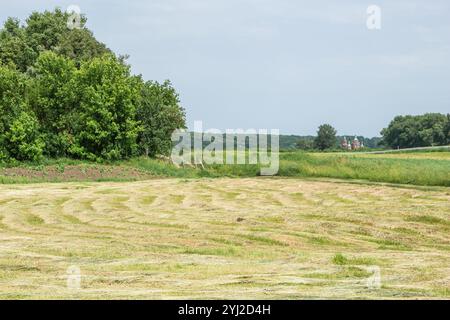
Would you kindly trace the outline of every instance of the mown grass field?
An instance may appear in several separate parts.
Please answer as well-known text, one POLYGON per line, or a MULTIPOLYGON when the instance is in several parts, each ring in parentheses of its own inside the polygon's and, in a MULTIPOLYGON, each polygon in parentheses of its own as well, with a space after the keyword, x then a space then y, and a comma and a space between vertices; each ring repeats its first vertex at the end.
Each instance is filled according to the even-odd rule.
POLYGON ((215 165, 204 168, 179 168, 162 161, 150 159, 133 159, 116 163, 97 164, 71 160, 49 160, 42 163, 0 167, 0 272, 0 299, 31 298, 95 299, 99 298, 164 299, 174 298, 213 299, 384 298, 426 299, 435 298, 450 299, 450 152, 431 152, 388 154, 350 154, 286 152, 281 154, 279 177, 258 177, 259 167, 250 165, 232 166, 215 165), (80 290, 67 288, 67 269, 72 266, 81 269, 81 286, 80 290), (376 270, 381 270, 381 288, 375 288, 368 283, 376 270))
POLYGON ((0 185, 0 299, 29 298, 98 299, 122 298, 165 299, 173 298, 280 299, 317 298, 402 298, 409 299, 450 298, 450 188, 441 187, 430 190, 337 182, 311 181, 294 178, 251 178, 235 179, 221 178, 217 179, 158 179, 136 182, 69 183, 50 184, 0 185), (67 269, 71 265, 81 269, 81 286, 80 290, 67 288, 67 269), (372 274, 374 265, 381 269, 381 288, 368 287, 367 280, 372 274))

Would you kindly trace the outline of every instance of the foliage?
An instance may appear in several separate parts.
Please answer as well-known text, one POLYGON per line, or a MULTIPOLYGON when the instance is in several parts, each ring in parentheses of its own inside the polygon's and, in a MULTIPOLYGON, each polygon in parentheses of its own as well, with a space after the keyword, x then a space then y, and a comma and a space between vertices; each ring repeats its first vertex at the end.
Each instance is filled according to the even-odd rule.
POLYGON ((7 132, 5 136, 9 144, 9 153, 11 157, 19 161, 26 160, 37 161, 41 159, 45 144, 40 137, 39 129, 39 125, 36 118, 30 113, 22 111, 18 117, 12 123, 9 132, 7 132))
POLYGON ((31 66, 36 58, 37 54, 30 45, 24 28, 20 26, 20 22, 16 19, 12 18, 8 18, 4 24, 4 28, 0 32, 0 60, 2 64, 16 67, 19 71, 25 72, 29 66, 31 66))
POLYGON ((314 142, 315 147, 320 150, 324 150, 333 148, 336 144, 336 131, 331 125, 327 124, 324 124, 319 127, 318 133, 317 131, 317 136, 314 142))
POLYGON ((116 56, 102 43, 96 40, 91 31, 84 26, 87 20, 82 15, 80 28, 68 29, 69 14, 55 8, 55 11, 33 12, 22 26, 18 19, 8 18, 0 32, 0 161, 27 160, 35 161, 43 155, 47 157, 69 157, 99 161, 123 159, 144 153, 151 155, 167 152, 171 146, 170 136, 173 130, 185 126, 184 110, 179 103, 178 94, 168 81, 161 84, 154 82, 143 83, 141 77, 131 75, 130 66, 125 63, 126 56, 116 56))
POLYGON ((130 68, 119 61, 113 55, 101 57, 82 64, 80 69, 76 76, 74 89, 79 105, 72 123, 74 138, 74 142, 69 151, 74 156, 89 159, 119 159, 129 157, 137 154, 137 138, 141 128, 135 119, 136 107, 140 99, 140 83, 138 79, 130 76, 130 68))
POLYGON ((74 62, 69 59, 49 51, 41 53, 33 69, 32 80, 30 87, 30 105, 38 118, 47 142, 45 152, 46 156, 56 157, 67 156, 69 145, 71 141, 71 129, 72 119, 77 108, 75 93, 73 89, 76 70, 74 62))
POLYGON ((74 60, 76 65, 80 66, 83 61, 88 61, 92 59, 97 57, 101 57, 106 54, 111 54, 111 51, 102 43, 97 41, 90 30, 84 28, 80 29, 74 29, 69 32, 64 38, 62 38, 58 46, 55 51, 59 54, 74 60))
POLYGON ((25 98, 26 92, 26 78, 21 74, 15 70, 7 67, 0 67, 0 160, 3 161, 10 159, 23 160, 36 160, 40 158, 44 145, 39 134, 39 125, 34 115, 30 110, 25 98))
POLYGON ((142 89, 142 101, 138 108, 137 116, 143 128, 139 138, 140 145, 145 155, 149 155, 154 156, 160 154, 167 154, 171 151, 172 143, 170 138, 173 131, 185 127, 185 114, 184 110, 179 104, 179 97, 169 80, 162 84, 150 81, 145 83, 142 89))
POLYGON ((392 148, 407 148, 433 146, 437 146, 449 144, 450 140, 448 135, 450 116, 436 113, 428 113, 423 115, 413 116, 409 115, 405 116, 396 116, 387 128, 383 129, 381 133, 383 137, 382 144, 383 144, 392 148))
POLYGON ((296 146, 297 148, 303 150, 310 150, 314 149, 314 138, 310 137, 302 137, 297 141, 296 146))

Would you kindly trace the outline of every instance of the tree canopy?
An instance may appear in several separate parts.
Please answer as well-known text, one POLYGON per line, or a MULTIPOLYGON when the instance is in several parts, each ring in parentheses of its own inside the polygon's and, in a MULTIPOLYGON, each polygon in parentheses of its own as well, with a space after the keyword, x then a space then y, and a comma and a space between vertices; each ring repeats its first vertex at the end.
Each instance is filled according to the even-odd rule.
POLYGON ((42 157, 69 157, 92 160, 121 159, 142 154, 153 155, 169 152, 171 145, 170 137, 173 130, 185 127, 185 111, 180 105, 179 96, 168 80, 162 84, 152 81, 144 82, 141 76, 132 75, 124 57, 117 56, 102 43, 95 39, 92 32, 85 27, 86 17, 82 16, 80 28, 68 28, 69 14, 56 9, 52 11, 33 12, 23 25, 15 18, 8 18, 0 32, 0 161, 19 160, 36 160, 42 157))
POLYGON ((381 133, 383 138, 381 143, 392 148, 407 148, 433 146, 438 146, 450 144, 450 137, 449 133, 450 123, 450 114, 446 115, 437 113, 426 113, 428 114, 413 116, 409 115, 405 116, 398 116, 393 119, 387 128, 383 129, 381 133))
POLYGON ((315 141, 314 139, 314 144, 316 148, 320 150, 324 150, 333 148, 336 144, 336 135, 337 131, 330 125, 328 124, 324 124, 320 126, 319 127, 315 141))

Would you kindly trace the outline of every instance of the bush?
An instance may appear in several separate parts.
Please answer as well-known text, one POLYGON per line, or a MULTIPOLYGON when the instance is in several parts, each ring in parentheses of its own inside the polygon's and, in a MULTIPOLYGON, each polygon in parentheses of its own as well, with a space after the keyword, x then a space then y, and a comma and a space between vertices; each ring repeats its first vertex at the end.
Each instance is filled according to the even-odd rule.
POLYGON ((9 146, 9 151, 10 157, 20 161, 28 160, 33 161, 37 161, 41 159, 45 145, 40 136, 39 131, 39 126, 36 118, 31 114, 24 112, 22 112, 17 119, 13 121, 9 131, 6 136, 9 146))

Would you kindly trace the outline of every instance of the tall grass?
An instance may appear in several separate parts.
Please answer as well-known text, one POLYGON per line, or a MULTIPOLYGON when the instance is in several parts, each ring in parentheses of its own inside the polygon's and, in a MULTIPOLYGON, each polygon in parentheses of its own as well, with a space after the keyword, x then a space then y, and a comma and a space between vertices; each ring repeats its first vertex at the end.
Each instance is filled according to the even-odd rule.
POLYGON ((429 159, 425 158, 420 159, 406 158, 382 158, 362 156, 335 155, 311 154, 297 152, 295 153, 285 153, 281 155, 281 162, 279 176, 325 177, 347 179, 357 179, 380 182, 433 186, 450 186, 450 160, 429 159))
MULTIPOLYGON (((367 181, 428 186, 450 186, 450 157, 445 157, 438 159, 422 157, 418 158, 391 157, 381 157, 377 155, 359 155, 294 152, 281 152, 280 157, 280 165, 278 176, 287 177, 312 177, 365 180, 367 181)), ((108 163, 114 166, 133 168, 155 177, 195 178, 240 177, 254 177, 260 174, 260 165, 207 165, 203 168, 187 167, 179 168, 169 163, 155 159, 143 158, 135 158, 130 160, 108 163)), ((57 160, 47 160, 43 163, 38 164, 28 163, 19 165, 40 170, 46 166, 54 166, 75 165, 86 166, 90 165, 98 167, 102 164, 63 159, 57 160)), ((39 178, 28 179, 22 176, 8 177, 4 176, 0 166, 0 183, 16 183, 39 182, 39 178)), ((112 177, 105 180, 118 181, 112 177)), ((119 178, 120 182, 124 180, 124 176, 119 178)))

